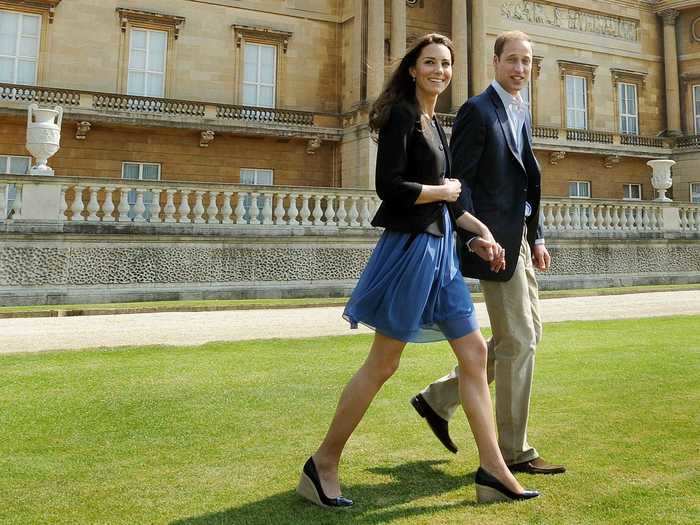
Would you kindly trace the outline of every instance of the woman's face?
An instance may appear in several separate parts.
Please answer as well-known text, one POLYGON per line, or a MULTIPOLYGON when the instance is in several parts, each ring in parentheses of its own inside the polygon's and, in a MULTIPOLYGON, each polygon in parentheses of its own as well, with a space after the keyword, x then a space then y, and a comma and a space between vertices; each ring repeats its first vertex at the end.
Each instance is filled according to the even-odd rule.
POLYGON ((426 46, 422 49, 415 66, 409 69, 410 74, 415 78, 417 92, 422 91, 424 95, 436 96, 443 92, 449 84, 452 74, 452 63, 450 51, 445 45, 432 43, 426 46))

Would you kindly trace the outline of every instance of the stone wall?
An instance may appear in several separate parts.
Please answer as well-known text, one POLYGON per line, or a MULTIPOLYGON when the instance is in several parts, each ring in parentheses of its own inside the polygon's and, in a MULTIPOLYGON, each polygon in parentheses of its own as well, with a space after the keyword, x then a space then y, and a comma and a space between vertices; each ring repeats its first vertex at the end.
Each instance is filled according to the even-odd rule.
MULTIPOLYGON (((115 227, 110 234, 81 233, 87 226, 65 225, 63 233, 19 232, 19 225, 13 225, 14 233, 4 232, 0 246, 0 305, 103 303, 122 301, 320 296, 343 296, 351 291, 377 240, 378 231, 316 233, 304 229, 272 234, 263 227, 248 227, 245 234, 222 234, 214 229, 203 229, 195 236, 173 227, 168 235, 152 235, 158 228, 149 231, 131 226, 115 227)), ((700 282, 700 236, 687 234, 665 239, 652 233, 635 240, 588 235, 584 238, 549 238, 548 245, 554 259, 551 271, 540 275, 541 287, 551 289, 639 284, 700 282)))

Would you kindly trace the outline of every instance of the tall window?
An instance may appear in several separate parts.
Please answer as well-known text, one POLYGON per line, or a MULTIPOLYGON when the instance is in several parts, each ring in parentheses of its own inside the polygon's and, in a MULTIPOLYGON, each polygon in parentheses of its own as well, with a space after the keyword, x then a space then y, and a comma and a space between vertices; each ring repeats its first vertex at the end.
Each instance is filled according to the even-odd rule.
MULTIPOLYGON (((160 164, 148 163, 136 163, 124 162, 122 165, 122 178, 126 180, 153 181, 160 181, 160 164)), ((150 191, 144 191, 144 204, 146 209, 142 216, 148 221, 151 216, 151 209, 153 202, 154 194, 150 191)), ((128 202, 130 209, 127 216, 133 220, 136 214, 133 209, 135 203, 137 198, 137 192, 133 190, 128 193, 128 202)))
POLYGON ((619 82, 618 87, 618 92, 620 123, 620 132, 628 134, 639 134, 638 118, 637 85, 633 84, 619 82))
POLYGON ((623 184, 623 200, 641 200, 642 196, 642 184, 623 184))
POLYGON ((693 203, 700 203, 700 182, 698 183, 691 183, 690 186, 690 201, 693 203))
MULTIPOLYGON (((273 170, 267 169, 258 169, 244 168, 240 170, 240 180, 241 184, 252 185, 266 185, 268 186, 273 184, 273 170)), ((251 199, 249 196, 244 199, 244 207, 246 211, 245 216, 246 221, 251 215, 251 199)), ((257 217, 259 221, 262 221, 262 210, 264 203, 263 199, 258 198, 257 203, 257 217)))
POLYGON ((0 11, 0 81, 9 83, 26 84, 35 84, 37 77, 37 69, 40 37, 41 19, 39 15, 0 11))
POLYGON ((164 31, 132 29, 130 36, 130 44, 127 89, 127 94, 132 95, 158 97, 163 97, 165 90, 165 78, 167 45, 168 33, 164 31))
POLYGON ((276 56, 277 50, 276 46, 246 43, 245 48, 243 88, 243 104, 252 106, 269 107, 275 107, 276 67, 276 56))
MULTIPOLYGON (((0 174, 23 175, 27 175, 30 165, 31 157, 0 155, 0 174)), ((6 217, 11 214, 14 201, 16 197, 16 187, 13 183, 7 186, 5 198, 5 203, 6 217)))
POLYGON ((590 187, 590 182, 586 181, 569 181, 569 198, 590 198, 591 194, 590 187))
POLYGON ((693 93, 695 129, 695 134, 700 134, 700 85, 694 85, 693 88, 693 93))
POLYGON ((532 107, 531 98, 532 100, 531 91, 532 93, 531 82, 530 80, 522 90, 520 90, 520 94, 524 102, 528 104, 528 110, 532 119, 532 107))
POLYGON ((570 75, 566 75, 566 94, 567 116, 567 127, 575 129, 588 129, 587 101, 587 85, 585 77, 570 75))

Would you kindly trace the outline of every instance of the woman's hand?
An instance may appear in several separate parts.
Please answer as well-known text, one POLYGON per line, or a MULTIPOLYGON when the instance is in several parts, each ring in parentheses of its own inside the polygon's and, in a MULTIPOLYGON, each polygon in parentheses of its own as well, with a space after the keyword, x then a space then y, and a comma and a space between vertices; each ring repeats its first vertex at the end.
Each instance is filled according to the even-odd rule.
POLYGON ((441 187, 443 191, 443 200, 447 202, 454 202, 458 199, 461 192, 461 183, 458 179, 446 178, 444 183, 441 187))

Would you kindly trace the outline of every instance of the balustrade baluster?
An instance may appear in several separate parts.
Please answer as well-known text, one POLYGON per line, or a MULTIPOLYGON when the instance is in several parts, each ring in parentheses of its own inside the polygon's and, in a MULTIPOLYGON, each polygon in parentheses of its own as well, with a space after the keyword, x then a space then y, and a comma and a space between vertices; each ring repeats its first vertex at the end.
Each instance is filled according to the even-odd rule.
MULTIPOLYGON (((6 209, 6 196, 8 191, 7 189, 7 185, 3 183, 0 183, 0 223, 4 223, 7 217, 8 211, 6 209)), ((60 211, 59 213, 59 220, 60 218, 60 211)))
POLYGON ((176 208, 174 204, 174 195, 177 190, 173 189, 166 189, 166 203, 163 210, 164 212, 164 218, 163 222, 168 223, 173 223, 177 222, 175 216, 176 208))
POLYGON ((361 197, 360 220, 361 226, 366 228, 371 226, 370 222, 369 203, 369 197, 361 197))
POLYGON ((556 228, 554 222, 555 220, 553 212, 554 206, 550 203, 545 203, 545 219, 544 226, 546 231, 554 231, 556 228))
MULTIPOLYGON (((86 220, 82 213, 84 209, 83 197, 82 193, 84 188, 83 186, 76 185, 74 188, 74 199, 71 207, 72 215, 71 221, 76 222, 82 222, 86 220)), ((20 196, 19 187, 18 185, 17 190, 17 195, 20 196)), ((15 211, 14 219, 18 218, 17 217, 17 212, 15 211)))
POLYGON ((88 187, 89 195, 89 201, 87 205, 87 210, 88 214, 87 219, 88 222, 99 222, 99 218, 97 215, 97 211, 99 211, 99 206, 97 196, 98 191, 99 187, 91 186, 93 187, 88 187))
MULTIPOLYGON (((67 186, 61 185, 60 191, 59 204, 59 208, 58 219, 62 222, 66 220, 65 212, 67 211, 68 207, 66 200, 66 196, 67 186)), ((0 199, 3 203, 5 199, 0 199)), ((0 217, 0 218, 4 218, 4 215, 0 217)))
POLYGON ((203 204, 203 191, 195 191, 195 204, 192 210, 193 218, 193 222, 196 224, 201 224, 206 222, 203 216, 205 210, 203 204))
POLYGON ((323 212, 321 202, 322 195, 315 194, 314 197, 314 206, 312 214, 313 220, 313 225, 318 226, 322 225, 323 212))
POLYGON ((610 206, 606 205, 604 207, 604 230, 610 230, 612 227, 612 218, 610 206))
POLYGON ((272 198, 272 194, 266 191, 263 195, 264 202, 262 212, 262 225, 269 225, 273 224, 273 219, 272 198))
POLYGON ((657 229, 658 223, 657 224, 656 208, 652 206, 652 207, 649 208, 649 214, 650 218, 649 223, 649 227, 651 231, 655 231, 657 229))
POLYGON ((180 204, 178 208, 178 223, 191 223, 189 216, 191 210, 189 204, 189 196, 190 192, 186 190, 180 190, 180 204))
POLYGON ((290 193, 289 197, 289 201, 288 218, 289 218, 288 223, 295 226, 299 223, 298 221, 299 211, 296 204, 298 195, 297 193, 290 193))
POLYGON ((231 217, 233 210, 231 206, 231 198, 234 192, 228 191, 224 191, 223 194, 221 212, 221 224, 231 224, 233 221, 231 217))
POLYGON ((149 217, 148 221, 153 224, 153 223, 160 224, 162 221, 160 217, 161 209, 160 203, 161 193, 161 188, 153 188, 150 190, 152 194, 152 201, 150 205, 149 217))
POLYGON ((250 219, 248 224, 255 225, 261 224, 258 218, 259 211, 258 204, 258 196, 259 194, 255 192, 251 192, 251 198, 249 212, 250 219))
POLYGON ((564 203, 562 206, 563 223, 562 224, 564 230, 572 229, 571 209, 572 205, 568 203, 564 203))
POLYGON ((130 210, 130 207, 128 203, 128 198, 129 188, 123 187, 119 188, 120 196, 119 204, 117 208, 117 222, 130 222, 131 219, 129 218, 128 214, 130 210))
POLYGON ((337 221, 337 225, 340 227, 347 226, 347 220, 346 222, 347 213, 345 209, 345 202, 347 197, 339 194, 337 195, 338 203, 338 209, 336 213, 337 221))
POLYGON ((693 208, 691 211, 692 215, 690 216, 692 217, 691 224, 691 231, 699 231, 700 229, 700 208, 693 208))
POLYGON ((353 195, 349 198, 351 198, 351 207, 349 213, 349 227, 356 227, 361 226, 357 220, 359 216, 357 205, 357 201, 358 197, 353 195))
POLYGON ((207 216, 206 222, 209 224, 217 224, 220 222, 218 219, 219 210, 217 204, 218 192, 212 191, 208 191, 208 205, 206 210, 207 216))
POLYGON ((561 231, 564 218, 562 213, 562 209, 563 205, 561 204, 554 204, 554 231, 561 231))
POLYGON ((581 228, 581 220, 580 215, 582 211, 583 207, 581 204, 572 204, 572 212, 573 218, 571 227, 575 230, 579 231, 581 228))
POLYGON ((133 222, 140 223, 145 222, 144 211, 145 213, 146 209, 144 202, 144 190, 141 188, 136 188, 136 201, 134 205, 133 212, 134 213, 133 222))
POLYGON ((325 226, 335 226, 335 214, 336 216, 335 210, 333 204, 334 199, 334 195, 326 195, 326 210, 324 214, 325 220, 325 226))
POLYGON ((285 214, 284 201, 287 195, 284 193, 276 193, 276 205, 274 211, 274 217, 275 215, 274 223, 277 225, 284 225, 288 223, 284 220, 285 214))
POLYGON ((302 196, 302 207, 300 212, 301 220, 301 225, 306 226, 312 224, 308 219, 311 214, 309 207, 309 201, 310 195, 305 193, 302 196))
POLYGON ((102 188, 105 196, 104 201, 102 207, 102 222, 114 222, 115 220, 113 214, 115 208, 113 200, 113 193, 115 188, 111 186, 106 186, 102 188))
POLYGON ((238 192, 237 197, 237 205, 235 209, 236 224, 247 224, 245 217, 246 212, 244 203, 247 196, 247 192, 238 192))

